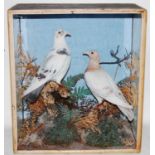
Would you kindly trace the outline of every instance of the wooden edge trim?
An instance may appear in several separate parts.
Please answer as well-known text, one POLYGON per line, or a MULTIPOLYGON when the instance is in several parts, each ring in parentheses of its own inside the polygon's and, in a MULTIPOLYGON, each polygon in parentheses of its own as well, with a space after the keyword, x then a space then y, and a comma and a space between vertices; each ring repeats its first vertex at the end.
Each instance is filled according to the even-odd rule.
POLYGON ((9 57, 10 61, 9 59, 10 71, 10 76, 11 82, 10 80, 11 88, 11 101, 12 117, 12 135, 13 141, 12 139, 13 145, 13 151, 16 152, 17 150, 17 119, 16 114, 17 116, 16 100, 16 89, 15 72, 15 67, 14 50, 14 45, 13 28, 13 13, 9 11, 8 12, 8 34, 9 38, 8 36, 9 50, 9 57))
POLYGON ((140 57, 140 73, 139 90, 138 94, 139 92, 138 101, 138 118, 137 123, 138 121, 137 132, 137 142, 136 149, 140 151, 139 152, 141 151, 142 133, 143 121, 143 108, 144 88, 144 84, 145 68, 145 61, 146 45, 146 36, 147 20, 147 12, 145 9, 141 15, 142 15, 142 21, 141 36, 141 40, 140 57))
POLYGON ((30 15, 37 14, 106 14, 104 13, 110 14, 114 14, 112 13, 119 14, 130 14, 128 13, 135 14, 139 14, 143 12, 145 10, 143 9, 108 9, 97 8, 93 9, 48 9, 44 10, 42 9, 34 10, 36 9, 32 10, 33 9, 27 10, 9 10, 9 12, 12 12, 14 14, 26 14, 30 15))

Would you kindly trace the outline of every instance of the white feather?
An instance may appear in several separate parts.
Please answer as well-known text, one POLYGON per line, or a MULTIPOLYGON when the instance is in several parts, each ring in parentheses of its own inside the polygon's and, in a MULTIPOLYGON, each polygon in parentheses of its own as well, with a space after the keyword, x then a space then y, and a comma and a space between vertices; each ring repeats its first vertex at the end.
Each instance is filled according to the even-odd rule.
POLYGON ((67 72, 69 68, 71 59, 70 56, 62 55, 57 55, 59 54, 55 55, 49 60, 51 61, 47 63, 47 66, 45 66, 44 70, 50 70, 50 72, 44 73, 45 72, 41 71, 42 69, 37 73, 41 74, 44 74, 46 77, 47 78, 39 79, 36 77, 34 77, 30 85, 26 91, 24 92, 24 96, 25 96, 33 91, 37 89, 49 81, 52 80, 58 82, 59 84, 67 72))
POLYGON ((127 116, 129 120, 133 119, 133 113, 131 109, 133 108, 126 100, 122 93, 110 76, 102 69, 100 67, 99 69, 92 71, 87 71, 85 74, 85 80, 88 86, 100 104, 103 100, 106 100, 113 104, 118 106, 123 113, 127 116))
MULTIPOLYGON (((58 34, 55 35, 54 49, 49 53, 40 69, 39 68, 38 75, 43 75, 44 77, 42 78, 34 77, 31 82, 31 83, 27 89, 24 93, 23 96, 26 96, 31 93, 38 95, 38 90, 40 91, 44 84, 51 80, 55 81, 59 83, 61 82, 61 81, 64 77, 68 70, 70 66, 71 58, 69 49, 66 43, 65 38, 64 36, 57 37, 58 34), (64 50, 64 48, 67 53, 65 54, 61 54, 56 52, 59 51, 64 50)), ((65 31, 63 34, 65 35, 65 31)))

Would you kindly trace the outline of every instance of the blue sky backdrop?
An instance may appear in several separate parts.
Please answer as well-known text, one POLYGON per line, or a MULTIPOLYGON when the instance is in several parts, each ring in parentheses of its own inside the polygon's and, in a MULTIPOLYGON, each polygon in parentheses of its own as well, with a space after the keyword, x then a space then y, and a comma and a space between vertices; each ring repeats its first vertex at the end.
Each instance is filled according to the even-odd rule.
MULTIPOLYGON (((70 18, 65 16, 66 17, 60 16, 57 18, 54 16, 50 16, 43 18, 41 18, 33 16, 32 18, 28 17, 21 19, 21 27, 24 44, 24 50, 28 52, 32 56, 37 57, 37 64, 41 65, 49 52, 53 47, 53 43, 55 31, 59 29, 63 29, 68 32, 73 36, 67 39, 68 44, 71 50, 72 56, 72 61, 70 69, 66 77, 70 75, 74 75, 79 73, 83 73, 85 70, 88 62, 88 58, 82 56, 82 53, 86 51, 95 49, 99 52, 101 57, 101 61, 115 61, 111 57, 109 52, 111 49, 116 50, 118 44, 121 46, 119 56, 123 57, 125 53, 126 55, 125 48, 129 51, 133 50, 138 53, 140 49, 140 34, 141 22, 140 18, 132 18, 131 15, 126 16, 119 15, 121 16, 107 15, 102 15, 94 16, 97 18, 89 18, 92 16, 78 17, 77 19, 76 15, 70 18), (131 42, 133 37, 133 43, 131 42)), ((129 71, 122 65, 118 72, 117 76, 115 80, 117 82, 125 77, 129 75, 129 71)), ((113 79, 117 65, 102 65, 103 68, 110 74, 113 79)), ((14 25, 15 41, 19 30, 18 27, 18 22, 19 20, 15 18, 14 21, 14 25)), ((16 41, 15 46, 16 48, 16 41)))

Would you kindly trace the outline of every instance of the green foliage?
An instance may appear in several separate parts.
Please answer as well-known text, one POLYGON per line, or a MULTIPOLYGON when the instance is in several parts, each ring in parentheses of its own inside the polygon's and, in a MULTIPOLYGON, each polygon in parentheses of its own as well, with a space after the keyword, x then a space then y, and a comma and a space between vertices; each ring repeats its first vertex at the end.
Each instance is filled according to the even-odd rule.
POLYGON ((62 80, 64 81, 62 82, 68 89, 72 90, 73 86, 74 88, 75 86, 79 80, 83 79, 83 74, 79 74, 72 76, 68 76, 66 80, 62 80))
POLYGON ((77 101, 80 100, 84 99, 87 95, 91 95, 89 94, 91 93, 89 89, 88 89, 83 86, 81 87, 75 88, 77 87, 74 88, 72 93, 71 96, 75 98, 77 101))
POLYGON ((71 92, 71 100, 75 102, 79 102, 77 101, 82 100, 86 98, 86 96, 91 94, 90 90, 87 88, 86 88, 83 86, 76 87, 77 82, 82 79, 83 79, 83 74, 78 74, 74 76, 71 76, 67 77, 67 79, 63 81, 63 83, 71 92))
POLYGON ((101 134, 98 134, 93 132, 89 133, 89 135, 87 137, 87 144, 92 146, 103 147, 101 148, 105 147, 120 146, 122 146, 123 145, 121 141, 120 134, 118 132, 118 126, 117 121, 115 121, 111 119, 107 119, 107 120, 101 122, 98 127, 100 128, 101 132, 101 134))
POLYGON ((57 145, 55 144, 62 145, 67 145, 71 144, 75 140, 77 136, 76 131, 72 128, 69 127, 68 124, 73 115, 75 115, 73 111, 73 110, 68 109, 66 106, 60 106, 59 109, 60 111, 58 116, 54 121, 54 127, 50 129, 51 130, 47 133, 46 134, 47 139, 46 137, 46 139, 49 144, 52 144, 57 145))

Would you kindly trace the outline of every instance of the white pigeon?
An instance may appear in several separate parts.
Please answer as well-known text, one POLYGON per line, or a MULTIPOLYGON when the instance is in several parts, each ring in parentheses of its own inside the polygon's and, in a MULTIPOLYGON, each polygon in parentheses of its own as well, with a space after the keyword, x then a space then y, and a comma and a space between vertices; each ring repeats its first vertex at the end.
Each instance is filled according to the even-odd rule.
POLYGON ((105 100, 117 106, 123 114, 127 117, 129 121, 132 121, 134 118, 134 114, 132 110, 133 108, 126 100, 122 93, 115 83, 105 70, 101 68, 100 63, 99 65, 100 60, 98 52, 94 51, 83 53, 89 57, 89 63, 84 75, 85 80, 87 85, 91 91, 92 93, 98 101, 99 104, 105 100))
POLYGON ((54 48, 50 52, 46 58, 45 61, 38 71, 37 76, 32 79, 31 83, 27 89, 25 91, 23 95, 23 97, 28 95, 29 94, 33 94, 33 96, 39 96, 37 95, 41 92, 40 91, 44 85, 46 83, 51 80, 57 82, 57 83, 61 83, 62 78, 63 79, 67 72, 70 66, 71 61, 71 57, 69 48, 66 42, 65 38, 71 36, 70 34, 62 30, 58 30, 60 31, 56 31, 54 39, 54 48))

